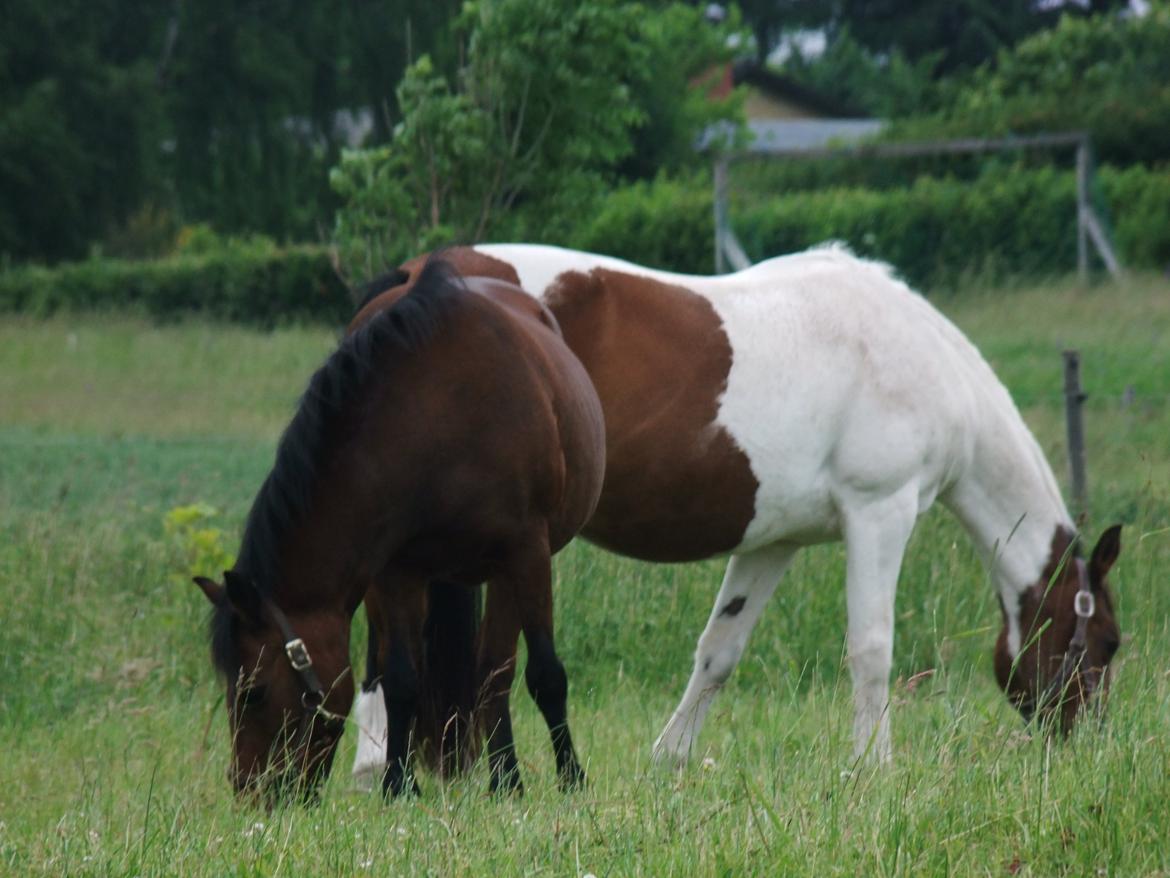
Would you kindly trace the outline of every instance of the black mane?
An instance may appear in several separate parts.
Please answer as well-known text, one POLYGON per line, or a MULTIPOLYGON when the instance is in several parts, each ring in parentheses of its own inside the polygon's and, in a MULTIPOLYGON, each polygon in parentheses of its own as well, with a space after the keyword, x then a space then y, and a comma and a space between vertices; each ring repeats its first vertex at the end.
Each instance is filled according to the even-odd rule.
MULTIPOLYGON (((395 359, 413 355, 438 332, 464 290, 461 278, 448 263, 432 257, 423 269, 410 293, 374 317, 342 342, 312 377, 293 418, 279 441, 273 467, 257 494, 246 522, 240 552, 233 571, 254 585, 260 595, 270 595, 280 578, 280 551, 285 534, 301 520, 310 504, 322 463, 352 428, 352 410, 369 392, 377 376, 386 374, 395 359)), ((226 601, 213 610, 210 626, 212 661, 225 676, 236 673, 239 663, 235 645, 235 622, 237 615, 226 601)))

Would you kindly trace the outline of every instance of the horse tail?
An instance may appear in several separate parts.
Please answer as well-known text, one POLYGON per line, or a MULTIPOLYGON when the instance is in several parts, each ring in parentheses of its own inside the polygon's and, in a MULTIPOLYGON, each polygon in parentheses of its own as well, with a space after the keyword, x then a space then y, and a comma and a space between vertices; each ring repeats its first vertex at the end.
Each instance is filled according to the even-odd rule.
POLYGON ((478 754, 479 741, 472 719, 478 693, 477 668, 477 635, 481 614, 479 589, 443 582, 433 582, 428 585, 427 613, 424 623, 423 666, 420 670, 418 709, 415 731, 415 752, 418 759, 446 776, 454 776, 469 770, 478 754))

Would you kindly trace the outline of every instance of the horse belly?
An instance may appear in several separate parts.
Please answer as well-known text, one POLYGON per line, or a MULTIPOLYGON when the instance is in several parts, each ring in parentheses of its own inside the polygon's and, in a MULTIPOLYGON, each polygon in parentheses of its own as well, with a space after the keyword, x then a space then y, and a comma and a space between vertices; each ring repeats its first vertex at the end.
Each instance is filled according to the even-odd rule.
POLYGON ((605 478, 597 509, 582 533, 587 539, 615 552, 648 561, 677 562, 696 560, 735 551, 755 514, 756 477, 746 456, 726 432, 711 424, 703 430, 671 433, 654 430, 632 437, 609 437, 605 478))

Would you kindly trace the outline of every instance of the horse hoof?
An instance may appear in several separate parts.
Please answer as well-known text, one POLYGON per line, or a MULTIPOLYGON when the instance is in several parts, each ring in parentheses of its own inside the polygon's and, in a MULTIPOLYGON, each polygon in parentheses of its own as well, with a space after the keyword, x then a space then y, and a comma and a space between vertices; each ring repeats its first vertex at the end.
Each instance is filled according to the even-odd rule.
POLYGON ((579 766, 575 766, 570 770, 562 773, 560 779, 560 787, 563 793, 570 793, 584 790, 587 785, 587 780, 585 772, 579 766))
POLYGON ((421 791, 413 775, 408 775, 396 772, 391 772, 383 779, 383 794, 385 799, 395 799, 407 796, 417 797, 421 795, 421 791))
POLYGON ((686 749, 680 751, 666 745, 661 740, 656 742, 652 750, 651 759, 657 765, 678 770, 684 769, 689 760, 689 753, 686 749))
POLYGON ((353 782, 356 790, 367 793, 372 791, 375 787, 377 779, 384 769, 384 763, 377 765, 367 765, 355 766, 352 773, 353 782))
POLYGON ((510 772, 501 776, 493 775, 489 788, 489 794, 494 797, 513 796, 518 797, 523 796, 524 788, 517 772, 510 772))

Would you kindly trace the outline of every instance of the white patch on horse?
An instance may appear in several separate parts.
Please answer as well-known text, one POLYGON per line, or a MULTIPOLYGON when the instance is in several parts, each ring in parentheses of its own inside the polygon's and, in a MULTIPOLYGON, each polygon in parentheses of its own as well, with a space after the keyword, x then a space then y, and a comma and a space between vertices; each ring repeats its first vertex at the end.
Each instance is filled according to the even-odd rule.
POLYGON ((756 552, 736 556, 731 559, 709 619, 696 648, 693 671, 683 697, 652 749, 655 759, 668 758, 680 764, 687 760, 711 702, 740 659, 750 634, 798 547, 776 543, 756 552), (739 605, 735 613, 725 612, 728 607, 739 605))
POLYGON ((373 691, 359 690, 355 703, 353 717, 358 736, 355 760, 352 771, 355 785, 359 790, 368 791, 379 785, 386 766, 387 717, 382 687, 379 683, 373 691))

